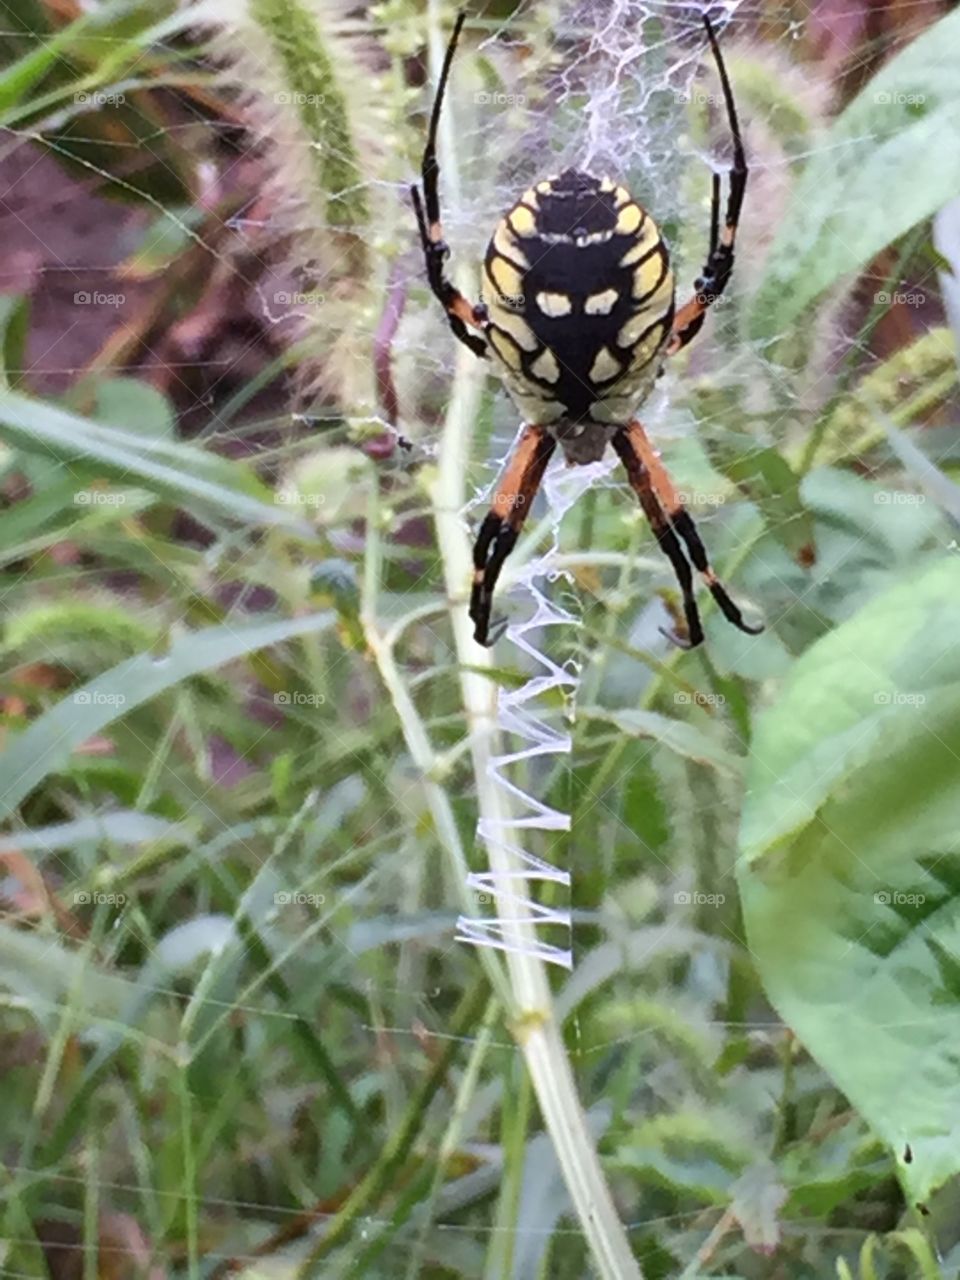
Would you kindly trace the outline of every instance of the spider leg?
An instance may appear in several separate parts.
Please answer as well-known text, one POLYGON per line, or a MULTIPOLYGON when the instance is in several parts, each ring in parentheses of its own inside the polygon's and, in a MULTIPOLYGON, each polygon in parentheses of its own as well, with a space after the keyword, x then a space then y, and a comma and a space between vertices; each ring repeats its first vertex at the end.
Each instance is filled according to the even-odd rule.
POLYGON ((432 291, 444 308, 454 335, 479 357, 486 356, 486 341, 468 332, 468 326, 482 329, 485 315, 482 307, 472 305, 445 275, 445 262, 449 254, 449 247, 444 240, 440 213, 439 190, 439 169, 436 150, 436 140, 442 106, 453 58, 466 14, 462 10, 457 18, 444 60, 430 122, 421 168, 423 194, 415 183, 410 192, 416 216, 428 281, 432 291))
POLYGON ((492 646, 497 636, 490 637, 490 617, 494 590, 504 562, 513 549, 556 445, 555 440, 540 426, 530 425, 525 427, 495 492, 490 510, 482 522, 474 547, 474 579, 469 608, 469 616, 475 627, 475 641, 484 646, 492 646))
POLYGON ((681 648, 693 648, 703 642, 704 635, 694 593, 692 572, 676 534, 653 488, 651 473, 634 447, 627 431, 621 430, 613 436, 612 444, 625 467, 631 486, 634 490, 661 549, 669 560, 680 585, 688 634, 686 640, 670 633, 664 633, 681 648))
MULTIPOLYGON (((636 420, 618 432, 613 441, 614 447, 626 466, 631 483, 644 503, 640 485, 645 484, 652 490, 656 503, 675 539, 682 539, 693 565, 699 572, 725 618, 744 633, 754 635, 763 631, 763 625, 752 626, 745 622, 741 611, 713 570, 694 521, 685 509, 675 488, 641 424, 636 420)), ((689 627, 690 613, 687 607, 685 584, 689 577, 689 566, 685 565, 686 574, 682 575, 676 563, 675 553, 657 534, 658 540, 670 559, 684 592, 684 601, 689 627)), ((690 646, 698 644, 702 638, 698 617, 696 628, 691 628, 690 646), (699 631, 699 640, 693 637, 699 631)), ((650 512, 644 504, 645 513, 654 525, 650 512)))
POLYGON ((733 270, 735 242, 749 173, 732 89, 717 39, 709 18, 704 14, 703 20, 720 79, 733 145, 733 161, 729 174, 729 191, 723 229, 719 227, 721 192, 720 176, 714 172, 712 183, 711 222, 711 239, 706 262, 694 285, 694 296, 678 309, 667 348, 668 355, 676 354, 696 336, 703 324, 706 311, 725 290, 733 270))

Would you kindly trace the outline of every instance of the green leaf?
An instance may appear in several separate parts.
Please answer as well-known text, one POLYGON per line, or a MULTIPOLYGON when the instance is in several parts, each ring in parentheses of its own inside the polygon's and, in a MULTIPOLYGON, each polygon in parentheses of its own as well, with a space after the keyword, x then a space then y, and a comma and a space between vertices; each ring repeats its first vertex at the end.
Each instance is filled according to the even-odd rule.
POLYGON ((214 627, 185 634, 174 642, 165 656, 144 653, 120 663, 64 698, 14 738, 0 756, 0 818, 6 817, 44 778, 66 765, 74 749, 118 718, 188 678, 292 638, 325 630, 336 618, 329 612, 287 621, 258 622, 252 625, 214 627))
POLYGON ((173 437, 175 433, 175 419, 173 406, 166 396, 148 383, 131 377, 111 377, 98 380, 95 388, 97 420, 103 425, 125 428, 135 424, 138 432, 159 437, 173 437))
POLYGON ((24 366, 24 353, 29 325, 30 305, 29 298, 5 294, 0 296, 0 353, 2 357, 0 364, 0 382, 5 386, 15 386, 21 377, 24 366))
POLYGON ((960 563, 952 557, 876 599, 808 650, 798 662, 778 700, 758 721, 750 755, 738 871, 750 946, 768 994, 781 1015, 896 1156, 907 1192, 918 1202, 960 1168, 960 1008, 960 768, 960 563))
MULTIPOLYGON (((742 759, 718 742, 719 733, 709 734, 692 724, 650 711, 627 708, 614 711, 599 707, 587 707, 580 712, 583 718, 610 722, 628 736, 653 739, 682 756, 732 775, 738 775, 742 767, 742 759)), ((678 694, 690 703, 694 702, 694 695, 678 694)))
POLYGON ((754 301, 750 327, 757 339, 787 329, 813 299, 843 276, 863 267, 881 250, 937 210, 960 191, 960 79, 955 72, 960 55, 960 11, 954 11, 935 24, 877 73, 835 122, 809 162, 795 188, 791 204, 769 256, 770 269, 754 301))
POLYGON ((309 525, 291 515, 282 505, 267 501, 270 492, 239 464, 180 442, 135 434, 95 422, 45 402, 5 390, 0 393, 0 431, 25 450, 66 461, 88 459, 98 462, 110 473, 128 480, 132 477, 192 508, 194 501, 222 518, 258 525, 280 525, 309 537, 313 535, 309 525))

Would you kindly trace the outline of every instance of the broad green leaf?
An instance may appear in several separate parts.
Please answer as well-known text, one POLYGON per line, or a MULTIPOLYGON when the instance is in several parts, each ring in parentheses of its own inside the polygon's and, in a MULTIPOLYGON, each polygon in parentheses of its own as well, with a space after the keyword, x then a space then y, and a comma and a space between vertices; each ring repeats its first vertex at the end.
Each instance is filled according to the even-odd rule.
POLYGON ((325 630, 336 620, 329 612, 286 621, 259 622, 251 625, 213 627, 189 633, 176 639, 164 656, 142 653, 117 665, 65 697, 20 734, 10 738, 0 757, 0 818, 7 816, 45 777, 66 765, 74 749, 117 719, 188 678, 292 638, 325 630))
POLYGON ((840 279, 862 267, 884 248, 960 192, 960 79, 956 71, 960 55, 960 10, 943 17, 879 71, 841 114, 818 145, 795 188, 789 210, 771 249, 768 274, 754 301, 750 329, 757 338, 784 331, 813 299, 840 279))
POLYGON ((750 948, 775 1008, 900 1160, 901 1175, 912 1199, 922 1201, 960 1166, 960 903, 960 563, 953 556, 871 602, 803 654, 776 703, 759 719, 751 748, 738 871, 750 948))

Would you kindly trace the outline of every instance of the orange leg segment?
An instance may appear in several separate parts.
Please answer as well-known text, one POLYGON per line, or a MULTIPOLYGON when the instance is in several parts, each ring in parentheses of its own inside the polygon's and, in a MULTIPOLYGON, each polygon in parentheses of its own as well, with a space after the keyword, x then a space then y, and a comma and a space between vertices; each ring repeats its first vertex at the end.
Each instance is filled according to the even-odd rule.
POLYGON ((525 427, 497 486, 490 509, 481 525, 474 547, 474 578, 468 614, 474 624, 476 641, 485 646, 493 644, 497 636, 490 636, 490 616, 495 586, 505 560, 513 549, 556 446, 554 439, 540 426, 530 425, 525 427))

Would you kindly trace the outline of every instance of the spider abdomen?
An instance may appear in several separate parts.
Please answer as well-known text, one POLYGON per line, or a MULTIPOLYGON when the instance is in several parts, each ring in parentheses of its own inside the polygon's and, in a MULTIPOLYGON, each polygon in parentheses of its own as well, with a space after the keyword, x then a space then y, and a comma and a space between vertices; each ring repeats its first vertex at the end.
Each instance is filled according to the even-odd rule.
POLYGON ((621 185, 569 169, 530 188, 500 221, 488 246, 484 264, 482 299, 487 311, 486 334, 510 394, 526 421, 538 423, 626 423, 649 392, 660 368, 674 313, 674 284, 668 253, 654 221, 621 185))

